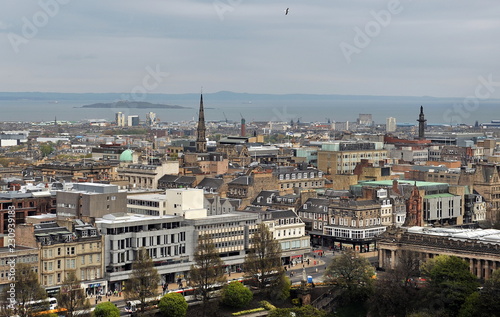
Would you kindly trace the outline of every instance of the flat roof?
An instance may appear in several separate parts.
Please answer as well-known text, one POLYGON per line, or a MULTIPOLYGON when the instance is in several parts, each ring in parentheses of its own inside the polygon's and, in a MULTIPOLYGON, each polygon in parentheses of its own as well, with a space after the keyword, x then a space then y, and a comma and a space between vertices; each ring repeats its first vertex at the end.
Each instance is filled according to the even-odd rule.
POLYGON ((407 229, 408 233, 412 233, 430 235, 448 237, 451 239, 471 240, 488 243, 500 244, 500 230, 494 229, 476 229, 454 228, 448 228, 444 227, 440 228, 432 228, 415 226, 407 229))
MULTIPOLYGON (((398 183, 402 183, 414 185, 415 183, 417 187, 431 186, 444 185, 449 186, 449 184, 448 183, 428 182, 424 181, 404 180, 397 180, 398 183)), ((393 182, 393 180, 382 180, 380 181, 360 181, 359 180, 358 185, 363 185, 382 186, 392 186, 393 182)))
POLYGON ((458 195, 454 195, 449 193, 443 193, 441 194, 426 195, 425 194, 424 199, 441 198, 450 197, 454 197, 458 195))

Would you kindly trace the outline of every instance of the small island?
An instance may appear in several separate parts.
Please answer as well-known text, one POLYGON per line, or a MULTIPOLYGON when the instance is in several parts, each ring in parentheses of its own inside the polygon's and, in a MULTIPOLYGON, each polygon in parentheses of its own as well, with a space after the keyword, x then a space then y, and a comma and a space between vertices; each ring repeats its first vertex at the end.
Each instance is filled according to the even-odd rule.
POLYGON ((188 107, 179 106, 177 105, 155 104, 147 102, 139 101, 120 100, 120 101, 105 103, 98 103, 87 105, 83 105, 82 108, 132 108, 145 109, 152 108, 173 109, 188 109, 188 107))

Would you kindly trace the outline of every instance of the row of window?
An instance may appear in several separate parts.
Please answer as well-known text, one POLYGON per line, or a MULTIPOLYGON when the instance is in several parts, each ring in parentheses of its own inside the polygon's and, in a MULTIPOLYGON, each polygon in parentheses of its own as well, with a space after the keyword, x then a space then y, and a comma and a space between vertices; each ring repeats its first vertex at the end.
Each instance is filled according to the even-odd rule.
POLYGON ((302 247, 303 248, 309 247, 310 243, 308 240, 303 240, 305 239, 301 240, 297 240, 291 241, 281 242, 281 248, 282 250, 297 249, 302 247))
POLYGON ((334 237, 348 239, 365 239, 374 238, 382 233, 387 229, 384 227, 361 230, 346 229, 342 228, 337 228, 325 227, 325 234, 334 237))
POLYGON ((143 206, 159 208, 160 206, 160 202, 156 201, 141 200, 135 199, 127 199, 127 204, 130 205, 143 206))
MULTIPOLYGON (((309 178, 315 178, 316 174, 315 172, 309 172, 311 173, 305 172, 297 172, 299 173, 283 174, 279 174, 279 180, 288 180, 293 179, 291 180, 298 179, 307 179, 309 174, 309 178)), ((318 172, 317 175, 317 177, 322 177, 322 172, 318 172)))
POLYGON ((282 184, 280 184, 280 188, 282 189, 287 188, 292 188, 299 187, 297 188, 308 187, 322 187, 324 186, 324 182, 322 181, 315 181, 313 182, 303 182, 305 183, 299 182, 297 184, 297 182, 282 184))
POLYGON ((163 245, 175 243, 182 242, 186 240, 186 232, 180 232, 178 233, 152 236, 148 237, 136 238, 135 239, 131 237, 119 240, 110 240, 110 250, 121 250, 132 247, 146 247, 150 246, 163 245))
POLYGON ((286 237, 288 232, 288 236, 294 236, 298 235, 300 236, 302 232, 301 229, 290 229, 286 230, 276 230, 277 236, 278 237, 282 237, 280 236, 286 237))
MULTIPOLYGON (((38 256, 36 255, 27 255, 25 256, 17 256, 16 259, 16 263, 38 263, 38 256)), ((1 259, 0 260, 0 266, 10 265, 9 264, 10 258, 3 258, 1 259)))

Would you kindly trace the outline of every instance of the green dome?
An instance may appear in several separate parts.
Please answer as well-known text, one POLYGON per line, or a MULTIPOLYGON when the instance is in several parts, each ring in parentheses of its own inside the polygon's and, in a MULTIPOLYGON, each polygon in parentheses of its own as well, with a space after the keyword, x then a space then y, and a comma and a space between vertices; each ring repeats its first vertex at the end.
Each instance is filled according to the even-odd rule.
POLYGON ((129 149, 123 151, 120 156, 120 161, 123 162, 132 162, 133 160, 133 155, 134 151, 129 149))

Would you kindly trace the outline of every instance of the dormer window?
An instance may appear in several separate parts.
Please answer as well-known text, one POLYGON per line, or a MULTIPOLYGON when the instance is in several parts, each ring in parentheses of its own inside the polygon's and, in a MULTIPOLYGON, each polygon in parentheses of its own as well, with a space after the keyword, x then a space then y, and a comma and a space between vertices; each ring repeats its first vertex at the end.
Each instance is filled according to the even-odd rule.
POLYGON ((91 231, 90 229, 90 236, 97 236, 97 230, 96 229, 92 229, 91 231))
POLYGON ((304 204, 303 207, 303 209, 307 209, 307 204, 304 204))

